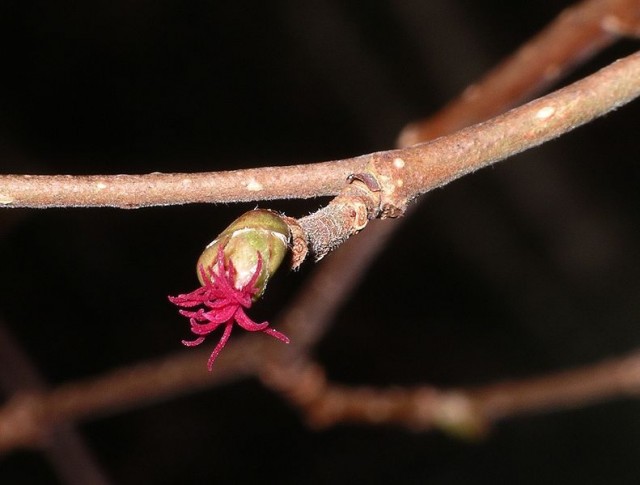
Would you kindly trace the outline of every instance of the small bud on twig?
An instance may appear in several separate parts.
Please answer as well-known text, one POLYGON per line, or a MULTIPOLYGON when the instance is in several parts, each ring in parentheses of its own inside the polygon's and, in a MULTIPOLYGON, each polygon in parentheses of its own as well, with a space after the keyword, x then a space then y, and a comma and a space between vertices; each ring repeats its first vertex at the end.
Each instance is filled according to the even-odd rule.
POLYGON ((202 286, 190 293, 168 298, 172 303, 184 308, 201 307, 196 310, 179 310, 180 314, 190 319, 191 332, 198 336, 195 340, 181 342, 187 346, 195 346, 201 344, 207 335, 223 325, 224 332, 209 358, 207 366, 210 371, 215 360, 228 340, 235 323, 247 331, 261 331, 288 344, 290 340, 281 333, 268 327, 268 322, 256 323, 247 316, 244 309, 250 308, 254 301, 261 297, 271 276, 275 273, 288 250, 290 235, 289 228, 282 218, 274 212, 266 210, 254 210, 244 214, 227 227, 220 235, 205 248, 197 263, 197 275, 202 286))

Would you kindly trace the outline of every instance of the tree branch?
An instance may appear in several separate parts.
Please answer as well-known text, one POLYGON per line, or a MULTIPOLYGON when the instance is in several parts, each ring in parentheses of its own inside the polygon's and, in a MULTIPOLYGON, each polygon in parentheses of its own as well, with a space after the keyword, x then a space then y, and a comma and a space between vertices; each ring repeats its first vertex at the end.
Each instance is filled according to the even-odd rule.
POLYGON ((635 53, 612 64, 589 76, 566 87, 485 122, 477 124, 433 141, 403 149, 371 155, 371 169, 382 182, 382 212, 396 213, 404 208, 407 202, 419 195, 481 168, 538 145, 576 128, 629 102, 640 95, 640 53, 635 53))
MULTIPOLYGON (((52 433, 48 433, 43 443, 44 447, 43 452, 61 480, 68 484, 77 485, 90 483, 97 485, 108 485, 109 481, 79 434, 70 423, 64 423, 52 433)), ((4 322, 0 321, 0 387, 8 394, 15 394, 23 392, 46 392, 45 383, 24 351, 8 330, 4 322)))
POLYGON ((307 234, 318 259, 351 235, 363 229, 366 218, 362 217, 362 207, 367 207, 369 220, 376 217, 396 217, 403 214, 409 202, 419 195, 448 183, 469 173, 545 142, 582 125, 640 96, 640 53, 636 53, 610 65, 591 75, 564 88, 494 118, 432 141, 402 149, 380 152, 361 157, 368 160, 366 171, 351 177, 357 187, 348 186, 332 203, 337 208, 330 213, 330 222, 323 222, 341 230, 337 231, 318 231, 307 234))
POLYGON ((251 374, 255 368, 258 357, 263 354, 263 339, 245 338, 242 344, 227 349, 219 361, 225 365, 217 365, 215 373, 208 373, 204 365, 209 353, 204 351, 193 351, 155 361, 115 370, 90 380, 66 383, 50 391, 17 392, 0 410, 0 453, 19 447, 38 447, 46 443, 51 433, 61 424, 68 422, 77 422, 92 417, 108 415, 162 399, 222 383, 251 374))
POLYGON ((640 94, 640 54, 635 53, 565 88, 495 118, 425 144, 337 161, 315 164, 265 168, 201 174, 164 174, 97 176, 46 176, 8 175, 0 176, 0 201, 4 207, 83 207, 106 206, 128 208, 196 202, 224 202, 327 195, 338 193, 348 176, 361 172, 371 174, 380 185, 380 205, 370 217, 396 217, 404 211, 408 202, 421 194, 478 169, 559 136, 632 100, 640 94))
POLYGON ((505 382, 476 388, 443 390, 428 386, 412 388, 397 388, 377 389, 370 387, 348 387, 328 382, 322 369, 315 364, 305 362, 295 366, 271 366, 262 376, 268 387, 279 390, 287 400, 300 409, 312 426, 326 427, 342 423, 354 423, 378 425, 393 424, 421 431, 437 429, 465 438, 476 438, 487 432, 492 423, 515 416, 576 407, 622 395, 637 398, 640 393, 640 351, 627 356, 550 375, 518 381, 505 382))
POLYGON ((341 190, 348 175, 362 168, 365 162, 356 158, 345 160, 312 164, 200 173, 154 173, 138 175, 73 176, 69 175, 0 175, 0 207, 23 207, 40 208, 63 207, 102 207, 135 208, 193 203, 234 202, 325 196, 335 195, 341 190))
POLYGON ((557 81, 581 61, 607 46, 622 35, 638 35, 640 31, 640 5, 637 0, 585 0, 565 10, 549 25, 515 52, 489 72, 478 82, 468 87, 461 96, 452 101, 435 115, 425 120, 408 125, 400 134, 397 144, 401 147, 423 142, 489 118, 531 97, 557 81))

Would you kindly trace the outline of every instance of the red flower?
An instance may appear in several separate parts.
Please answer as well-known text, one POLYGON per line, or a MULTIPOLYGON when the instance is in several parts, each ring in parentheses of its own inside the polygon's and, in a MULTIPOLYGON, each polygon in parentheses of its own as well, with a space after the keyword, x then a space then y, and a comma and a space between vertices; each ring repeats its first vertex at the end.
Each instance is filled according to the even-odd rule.
POLYGON ((190 293, 168 298, 172 303, 184 308, 203 306, 195 311, 180 309, 179 313, 190 319, 191 332, 198 336, 195 340, 181 342, 186 346, 196 346, 201 344, 207 335, 223 325, 224 331, 218 343, 212 352, 207 364, 210 372, 214 362, 230 337, 234 323, 248 331, 260 331, 289 344, 289 338, 272 328, 268 328, 269 322, 257 323, 247 316, 244 309, 250 308, 255 297, 259 296, 260 289, 256 284, 260 276, 263 266, 262 255, 258 252, 257 264, 254 273, 247 283, 240 288, 236 287, 237 272, 232 261, 225 258, 223 247, 219 247, 215 261, 209 268, 205 268, 201 263, 198 267, 204 285, 190 293))

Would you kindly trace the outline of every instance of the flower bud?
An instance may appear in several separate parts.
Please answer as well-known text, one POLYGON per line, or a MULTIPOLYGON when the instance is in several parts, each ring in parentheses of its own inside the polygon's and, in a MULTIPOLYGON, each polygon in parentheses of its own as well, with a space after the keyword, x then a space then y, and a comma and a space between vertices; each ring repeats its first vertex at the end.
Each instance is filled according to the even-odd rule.
POLYGON ((197 274, 202 286, 189 293, 169 297, 170 301, 180 307, 179 313, 189 319, 191 332, 197 337, 193 340, 182 340, 185 346, 197 346, 204 342, 206 336, 223 326, 224 331, 208 360, 207 367, 211 371, 213 364, 228 340, 235 324, 247 331, 264 333, 285 343, 290 343, 287 336, 269 326, 268 322, 257 323, 244 312, 263 294, 269 279, 282 262, 287 251, 290 237, 289 227, 280 216, 269 210, 254 210, 244 214, 225 229, 204 251, 198 260, 197 274))
POLYGON ((233 222, 213 241, 207 246, 197 262, 197 273, 201 284, 205 284, 203 273, 200 268, 213 272, 218 271, 216 263, 219 247, 223 250, 225 260, 231 263, 235 271, 234 286, 239 289, 246 285, 248 281, 252 279, 258 267, 258 259, 262 260, 260 274, 255 282, 257 291, 253 298, 255 302, 264 292, 268 281, 278 268, 287 253, 290 236, 289 227, 278 214, 269 210, 257 209, 244 214, 233 222))

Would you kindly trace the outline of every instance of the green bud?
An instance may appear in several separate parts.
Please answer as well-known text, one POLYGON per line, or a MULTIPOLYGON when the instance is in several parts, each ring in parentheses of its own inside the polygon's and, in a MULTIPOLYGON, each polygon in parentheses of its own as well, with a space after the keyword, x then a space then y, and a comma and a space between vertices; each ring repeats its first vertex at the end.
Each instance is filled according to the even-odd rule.
POLYGON ((257 209, 245 213, 233 222, 213 241, 204 250, 197 263, 197 273, 200 283, 204 285, 203 276, 199 268, 204 267, 206 271, 217 271, 217 259, 219 250, 223 250, 225 262, 232 264, 236 272, 234 284, 236 288, 240 289, 249 282, 254 275, 258 265, 259 254, 262 260, 260 274, 256 281, 255 286, 258 290, 252 299, 257 300, 264 292, 268 281, 278 268, 286 255, 290 238, 290 231, 288 226, 280 216, 273 211, 261 209, 257 209))

